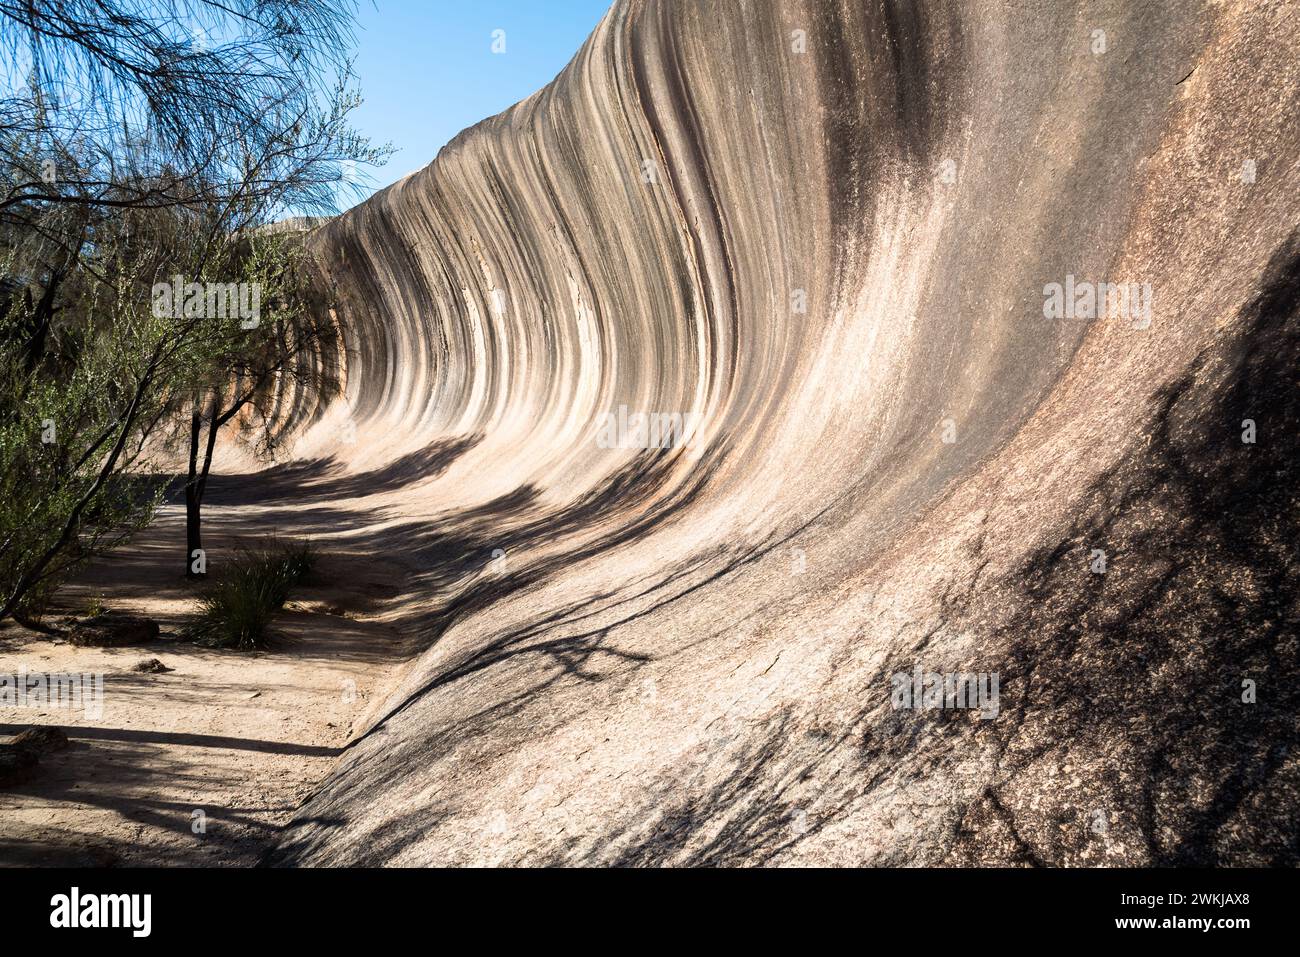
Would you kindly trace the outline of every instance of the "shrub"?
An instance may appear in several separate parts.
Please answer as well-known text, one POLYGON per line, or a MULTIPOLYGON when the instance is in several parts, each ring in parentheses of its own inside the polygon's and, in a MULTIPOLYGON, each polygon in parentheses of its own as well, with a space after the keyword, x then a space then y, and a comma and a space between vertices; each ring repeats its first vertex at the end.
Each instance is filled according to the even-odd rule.
POLYGON ((192 641, 209 646, 247 650, 265 647, 268 641, 267 629, 275 613, 283 607, 291 589, 303 581, 315 565, 316 554, 308 543, 298 542, 285 545, 272 544, 261 549, 244 548, 201 598, 198 618, 186 630, 192 641))

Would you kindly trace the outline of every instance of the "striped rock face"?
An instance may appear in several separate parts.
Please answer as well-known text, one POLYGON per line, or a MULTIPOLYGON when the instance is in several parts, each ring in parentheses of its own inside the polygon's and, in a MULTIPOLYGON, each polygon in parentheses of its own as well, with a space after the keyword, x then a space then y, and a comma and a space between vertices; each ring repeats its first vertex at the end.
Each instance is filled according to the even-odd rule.
POLYGON ((1297 834, 1297 523, 1300 260, 1300 6, 1277 2, 618 0, 575 59, 546 89, 456 137, 433 163, 309 235, 347 340, 345 399, 315 412, 298 454, 338 456, 355 474, 352 505, 371 516, 352 541, 408 569, 385 612, 416 644, 411 661, 268 859, 291 864, 1294 864, 1297 834))

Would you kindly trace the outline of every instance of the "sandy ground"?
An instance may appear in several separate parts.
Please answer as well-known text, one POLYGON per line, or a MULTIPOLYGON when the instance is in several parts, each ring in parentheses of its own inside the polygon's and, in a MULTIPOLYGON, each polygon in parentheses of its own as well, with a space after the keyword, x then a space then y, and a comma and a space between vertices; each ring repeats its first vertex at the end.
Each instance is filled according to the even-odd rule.
MULTIPOLYGON (((50 708, 0 709, 0 741, 34 724, 64 727, 71 747, 44 757, 31 780, 0 791, 0 865, 51 865, 250 864, 330 768, 403 654, 395 629, 376 620, 376 607, 393 592, 401 570, 326 543, 312 581, 298 589, 273 627, 278 639, 263 653, 203 649, 176 638, 197 592, 178 572, 177 542, 183 541, 183 511, 167 505, 153 526, 122 552, 92 568, 59 594, 57 609, 44 622, 63 630, 68 615, 82 615, 95 595, 110 609, 152 616, 161 624, 161 640, 145 646, 111 649, 73 647, 61 634, 46 635, 13 625, 0 630, 0 671, 104 673, 104 713, 95 721, 82 712, 50 708), (134 665, 154 657, 173 671, 156 674, 135 672, 134 665)), ((221 505, 207 509, 205 545, 217 557, 235 543, 303 530, 264 508, 221 505)))

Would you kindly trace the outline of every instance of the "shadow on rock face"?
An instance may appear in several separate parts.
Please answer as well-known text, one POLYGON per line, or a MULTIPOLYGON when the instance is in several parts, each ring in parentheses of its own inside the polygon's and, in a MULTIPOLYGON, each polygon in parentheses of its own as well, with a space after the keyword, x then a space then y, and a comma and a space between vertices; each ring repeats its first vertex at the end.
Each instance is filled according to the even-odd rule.
MULTIPOLYGON (((401 490, 417 483, 430 481, 444 473, 455 461, 480 442, 484 436, 477 434, 435 441, 425 447, 406 454, 378 468, 366 472, 348 473, 337 459, 310 459, 280 465, 265 471, 240 475, 214 476, 205 503, 211 505, 254 505, 289 501, 297 503, 326 503, 401 490)), ((184 477, 177 476, 172 483, 178 488, 184 477)))
POLYGON ((1016 581, 1004 583, 1009 614, 993 630, 1010 644, 1003 679, 1003 719, 974 732, 999 736, 1000 761, 995 780, 963 815, 949 862, 988 864, 1294 865, 1300 861, 1300 822, 1295 817, 1300 781, 1294 746, 1300 729, 1299 630, 1300 512, 1297 505, 1300 441, 1300 236, 1299 230, 1274 254, 1255 299, 1243 311, 1226 346, 1200 355, 1180 377, 1156 396, 1149 435, 1087 492, 1079 519, 1057 543, 1028 557, 1016 581), (1095 548, 1106 553, 1106 572, 1091 570, 1095 548))
MULTIPOLYGON (((702 747, 699 769, 687 768, 655 798, 653 813, 628 812, 598 839, 560 841, 542 861, 555 864, 655 865, 765 863, 785 858, 863 805, 899 799, 901 780, 951 779, 940 796, 948 833, 938 846, 902 842, 880 862, 994 865, 1296 865, 1300 779, 1294 749, 1300 717, 1296 579, 1300 569, 1300 510, 1295 506, 1300 417, 1300 238, 1299 231, 1275 254, 1254 298, 1227 333, 1154 397, 1148 434, 1133 437, 1130 452, 1086 491, 1075 521, 1051 543, 1029 555, 1015 574, 942 603, 950 628, 983 634, 981 660, 1001 663, 1001 713, 989 722, 953 710, 891 711, 878 700, 825 733, 790 711, 702 747), (988 770, 986 786, 961 777, 976 765, 988 770), (1093 573, 1095 548, 1106 553, 1106 573, 1093 573)), ((593 653, 618 653, 594 630, 579 648, 545 639, 548 624, 508 633, 418 690, 387 715, 392 719, 433 689, 524 655, 554 655, 556 665, 527 694, 539 694, 593 653)), ((450 742, 435 738, 390 741, 401 757, 381 764, 375 751, 331 784, 325 811, 345 807, 348 789, 394 786, 404 767, 435 761, 450 742)), ((436 805, 414 808, 370 832, 362 859, 375 863, 399 852, 455 809, 436 805)), ((450 621, 554 572, 547 565, 467 591, 439 617, 450 621)), ((328 828, 291 827, 264 863, 291 863, 337 837, 341 817, 328 828)), ((518 525, 525 537, 587 516, 585 510, 518 525)), ((518 698, 453 730, 460 736, 508 716, 518 698)), ((892 661, 867 683, 877 689, 910 664, 892 661)))
MULTIPOLYGON (((1300 824, 1294 817, 1300 774, 1293 748, 1300 725, 1297 576, 1300 571, 1300 511, 1296 503, 1300 437, 1300 230, 1275 255, 1226 345, 1206 352, 1155 398, 1149 435, 1136 437, 1131 452, 1087 491, 1077 520, 1052 544, 1029 555, 1014 576, 940 603, 950 627, 984 634, 982 660, 1002 662, 1000 719, 982 722, 966 712, 865 709, 822 740, 796 733, 801 724, 787 714, 727 753, 705 782, 664 795, 661 812, 614 855, 596 850, 560 855, 556 862, 720 865, 774 861, 864 804, 898 794, 899 769, 921 789, 937 784, 949 798, 960 793, 963 758, 986 756, 992 773, 973 801, 952 800, 943 863, 971 865, 1295 865, 1300 824), (1106 553, 1106 573, 1093 573, 1094 548, 1106 553), (850 744, 857 756, 846 763, 839 757, 850 744), (799 784, 816 777, 812 794, 799 784)), ((929 851, 900 842, 893 863, 928 861, 929 851)), ((885 687, 889 673, 911 670, 911 661, 887 663, 868 687, 885 687)))

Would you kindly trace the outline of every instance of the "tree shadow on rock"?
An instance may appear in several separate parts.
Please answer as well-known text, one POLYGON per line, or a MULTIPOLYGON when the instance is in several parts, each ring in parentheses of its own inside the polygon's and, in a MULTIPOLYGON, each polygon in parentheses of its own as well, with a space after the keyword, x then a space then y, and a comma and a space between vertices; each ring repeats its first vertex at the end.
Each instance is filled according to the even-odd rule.
POLYGON ((1300 732, 1300 671, 1298 661, 1300 534, 1297 482, 1300 472, 1300 230, 1274 253, 1256 298, 1244 308, 1225 345, 1208 346, 1180 376, 1157 394, 1148 436, 1088 489, 1077 519, 1057 541, 1034 552, 1005 588, 1010 614, 993 624, 995 635, 1009 648, 1010 666, 1003 671, 1003 719, 980 731, 999 736, 1001 756, 996 779, 963 815, 950 856, 951 862, 1052 864, 1143 863, 1168 866, 1293 865, 1300 863, 1300 779, 1294 748, 1300 732), (1094 572, 1095 550, 1105 552, 1106 572, 1094 572))

